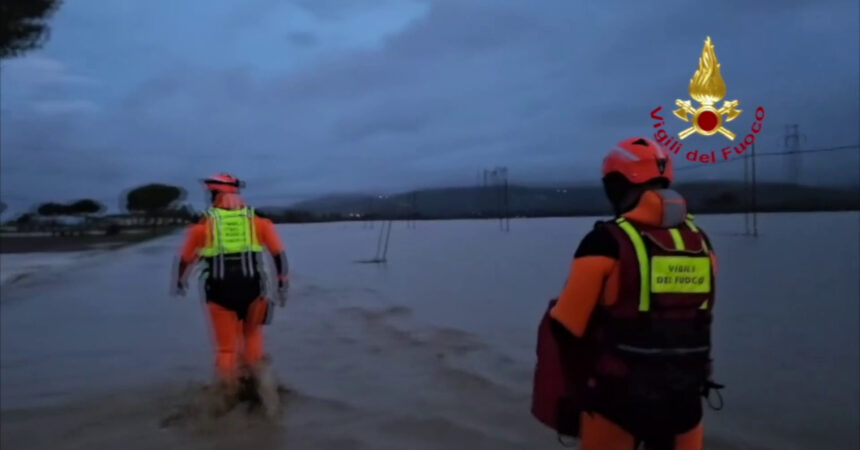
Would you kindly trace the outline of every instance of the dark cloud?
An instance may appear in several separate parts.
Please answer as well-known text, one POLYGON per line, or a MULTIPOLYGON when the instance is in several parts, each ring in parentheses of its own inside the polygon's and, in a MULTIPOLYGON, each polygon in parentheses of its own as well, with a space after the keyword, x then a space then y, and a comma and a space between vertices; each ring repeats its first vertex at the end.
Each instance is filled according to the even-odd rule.
POLYGON ((514 50, 518 47, 539 41, 553 31, 547 27, 533 11, 525 11, 514 4, 503 2, 492 4, 481 2, 458 2, 447 0, 433 3, 426 16, 416 22, 404 33, 392 37, 387 41, 386 54, 392 57, 419 61, 424 60, 448 59, 452 57, 473 57, 498 51, 514 50))
POLYGON ((368 113, 357 119, 340 120, 335 125, 335 134, 346 142, 358 142, 367 137, 379 134, 414 134, 425 128, 430 117, 428 111, 418 110, 396 110, 386 107, 382 107, 378 114, 368 113))
MULTIPOLYGON (((675 98, 688 98, 687 89, 706 35, 713 37, 730 98, 738 98, 746 112, 732 125, 740 132, 750 124, 755 106, 766 105, 769 117, 759 142, 769 150, 780 150, 785 123, 800 123, 812 148, 858 142, 858 9, 855 2, 723 2, 713 5, 705 18, 699 4, 676 0, 656 5, 646 2, 595 3, 560 1, 545 2, 433 0, 425 13, 377 44, 325 51, 278 74, 263 73, 253 66, 234 67, 197 63, 171 64, 118 100, 98 105, 99 111, 70 117, 20 110, 8 121, 5 95, 3 147, 3 191, 27 189, 29 177, 13 176, 10 168, 49 167, 59 178, 39 188, 42 195, 63 192, 73 183, 64 175, 70 167, 84 176, 76 180, 104 179, 106 170, 115 175, 111 182, 126 186, 156 178, 194 188, 194 180, 209 172, 229 170, 249 179, 249 198, 282 199, 350 189, 400 189, 446 183, 471 183, 477 170, 499 164, 508 165, 515 181, 594 180, 604 150, 626 135, 654 133, 648 113, 660 104, 669 118, 675 98), (56 155, 36 160, 27 149, 42 148, 56 155)), ((381 0, 353 2, 298 0, 293 3, 332 23, 363 11, 384 9, 389 4, 381 0)), ((840 181, 856 179, 856 171, 845 170, 855 156, 809 157, 806 167, 840 181)), ((55 109, 84 107, 81 87, 69 88, 68 94, 23 96, 27 101, 61 99, 69 102, 55 109)), ((288 34, 288 42, 316 52, 317 29, 288 34)), ((782 165, 762 162, 763 177, 782 175, 782 165)), ((740 169, 727 166, 704 169, 720 176, 736 176, 740 169)), ((256 11, 277 6, 257 0, 246 7, 256 11)), ((76 189, 93 189, 100 184, 77 180, 76 189)))

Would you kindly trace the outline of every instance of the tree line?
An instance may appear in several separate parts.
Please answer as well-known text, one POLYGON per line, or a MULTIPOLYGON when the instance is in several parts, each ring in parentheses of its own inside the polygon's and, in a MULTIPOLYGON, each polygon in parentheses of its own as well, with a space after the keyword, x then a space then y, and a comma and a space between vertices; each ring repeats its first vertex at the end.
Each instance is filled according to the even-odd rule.
POLYGON ((62 215, 79 216, 85 216, 99 213, 104 209, 103 205, 96 201, 91 199, 82 199, 69 204, 56 203, 52 202, 41 204, 37 209, 37 213, 42 216, 58 216, 62 215))
MULTIPOLYGON (((127 212, 125 217, 130 225, 157 227, 162 224, 186 223, 198 219, 199 215, 187 204, 182 202, 185 198, 185 191, 179 187, 165 184, 151 183, 130 190, 122 196, 120 209, 127 212)), ((102 203, 92 199, 81 199, 70 203, 48 202, 37 205, 32 211, 23 214, 13 221, 16 225, 23 226, 31 225, 38 222, 38 217, 52 219, 51 228, 55 228, 59 226, 56 219, 63 216, 83 218, 86 222, 105 222, 97 220, 106 209, 102 203)), ((5 204, 0 203, 0 212, 5 208, 5 204)))

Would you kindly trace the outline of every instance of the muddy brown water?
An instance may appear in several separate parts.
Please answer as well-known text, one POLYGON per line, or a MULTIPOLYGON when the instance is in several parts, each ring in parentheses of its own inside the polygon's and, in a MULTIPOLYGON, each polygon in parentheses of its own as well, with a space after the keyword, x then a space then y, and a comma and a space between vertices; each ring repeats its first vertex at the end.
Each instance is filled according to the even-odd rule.
MULTIPOLYGON (((555 436, 528 414, 537 324, 548 300, 562 288, 576 243, 593 224, 594 219, 512 220, 510 233, 500 233, 494 221, 420 222, 414 230, 395 222, 386 265, 355 264, 374 255, 378 230, 351 224, 280 226, 295 274, 290 299, 266 330, 266 344, 282 386, 283 414, 271 421, 241 407, 222 417, 207 417, 200 405, 211 379, 212 352, 208 326, 197 293, 181 299, 169 297, 169 273, 182 236, 177 234, 94 257, 82 263, 24 277, 2 287, 0 307, 0 444, 3 449, 166 448, 237 449, 517 449, 560 448, 555 436)), ((698 222, 710 232, 721 261, 714 332, 717 380, 727 385, 724 411, 706 416, 707 449, 857 449, 860 309, 858 213, 832 214, 778 214, 761 217, 759 239, 740 236, 742 216, 701 217, 698 222)))

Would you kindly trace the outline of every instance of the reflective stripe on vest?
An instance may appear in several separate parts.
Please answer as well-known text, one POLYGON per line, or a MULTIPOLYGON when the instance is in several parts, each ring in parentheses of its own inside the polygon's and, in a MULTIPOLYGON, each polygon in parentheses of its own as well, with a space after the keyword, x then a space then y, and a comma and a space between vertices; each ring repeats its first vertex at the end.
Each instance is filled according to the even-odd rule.
POLYGON ((634 248, 639 267, 640 275, 640 288, 639 311, 648 311, 650 308, 650 271, 647 251, 643 240, 639 233, 632 224, 623 218, 615 220, 619 226, 628 236, 634 248))
POLYGON ((675 228, 669 229, 669 231, 675 245, 675 248, 679 250, 684 250, 685 246, 684 242, 679 230, 675 228))
POLYGON ((205 247, 199 252, 202 257, 212 257, 220 255, 233 254, 248 252, 260 252, 264 249, 259 244, 256 234, 253 209, 249 208, 244 208, 236 210, 228 210, 213 208, 207 214, 209 218, 209 226, 207 230, 207 242, 205 247))
MULTIPOLYGON (((639 268, 639 277, 640 281, 638 310, 643 313, 651 310, 651 293, 706 293, 711 291, 711 276, 710 257, 679 257, 667 256, 655 257, 653 264, 649 259, 649 255, 644 241, 640 233, 630 222, 623 218, 617 218, 616 222, 629 238, 635 252, 639 268), (682 286, 671 281, 670 274, 676 279, 684 280, 682 286), (652 265, 656 269, 652 273, 652 265)), ((683 251, 686 247, 680 232, 677 228, 668 229, 676 249, 683 251)), ((692 216, 688 215, 686 223, 693 232, 700 233, 692 222, 692 216)), ((701 237, 703 251, 707 255, 709 251, 703 237, 701 237)), ((707 301, 702 304, 701 309, 707 309, 707 301)))

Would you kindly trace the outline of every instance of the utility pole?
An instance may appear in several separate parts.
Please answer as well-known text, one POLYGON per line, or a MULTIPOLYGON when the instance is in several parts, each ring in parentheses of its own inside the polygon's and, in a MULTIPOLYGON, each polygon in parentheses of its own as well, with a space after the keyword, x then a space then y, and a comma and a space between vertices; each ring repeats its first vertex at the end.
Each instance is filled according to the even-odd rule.
POLYGON ((490 173, 487 169, 483 169, 483 187, 481 196, 481 214, 483 217, 486 213, 489 216, 491 213, 488 207, 491 201, 491 193, 489 189, 488 181, 490 173))
POLYGON ((509 233, 510 229, 510 220, 509 213, 510 215, 509 204, 509 195, 508 172, 507 167, 502 167, 503 177, 503 188, 504 220, 505 222, 504 227, 504 231, 509 233))
POLYGON ((744 208, 744 216, 745 228, 744 235, 747 236, 750 234, 750 222, 751 204, 750 200, 751 192, 751 187, 749 181, 749 170, 750 160, 749 155, 743 155, 743 178, 744 194, 743 198, 744 208))
POLYGON ((758 236, 757 220, 757 212, 758 208, 757 201, 756 169, 756 162, 755 143, 753 143, 751 149, 752 153, 751 156, 752 160, 751 164, 752 192, 752 216, 753 236, 756 237, 758 236))
POLYGON ((504 201, 503 196, 504 193, 502 187, 503 181, 503 168, 497 167, 493 172, 495 176, 493 181, 495 181, 494 186, 496 193, 496 200, 497 214, 499 221, 500 230, 504 231, 503 204, 504 201))
POLYGON ((493 186, 493 191, 495 191, 496 207, 496 214, 499 220, 500 229, 503 231, 509 231, 509 201, 508 178, 508 169, 504 166, 499 166, 491 171, 491 182, 493 186))
POLYGON ((393 221, 391 220, 383 220, 381 223, 380 233, 377 242, 376 253, 374 258, 367 260, 356 261, 362 263, 385 264, 387 261, 387 254, 389 246, 391 230, 393 221))
POLYGON ((373 199, 368 199, 366 204, 365 215, 363 223, 363 228, 369 228, 373 229, 374 227, 373 216, 372 218, 373 212, 373 199))
POLYGON ((508 178, 508 169, 504 166, 498 166, 491 170, 484 170, 485 204, 489 206, 488 212, 490 217, 495 216, 499 221, 499 226, 502 231, 510 231, 509 209, 510 207, 508 178))
POLYGON ((786 126, 784 141, 785 150, 792 153, 785 154, 786 161, 788 168, 788 182, 795 184, 799 184, 800 180, 801 164, 801 158, 800 149, 801 139, 805 140, 805 135, 800 134, 798 129, 800 125, 794 124, 786 126))

